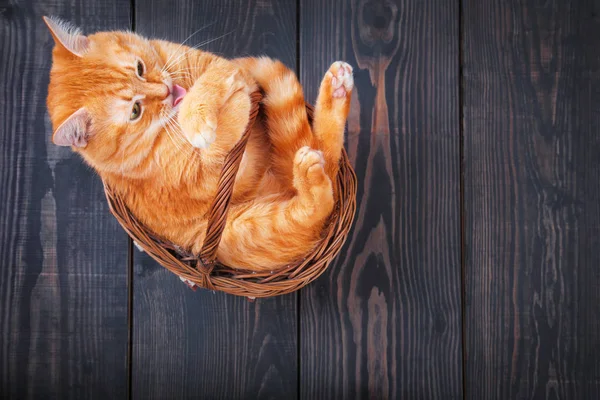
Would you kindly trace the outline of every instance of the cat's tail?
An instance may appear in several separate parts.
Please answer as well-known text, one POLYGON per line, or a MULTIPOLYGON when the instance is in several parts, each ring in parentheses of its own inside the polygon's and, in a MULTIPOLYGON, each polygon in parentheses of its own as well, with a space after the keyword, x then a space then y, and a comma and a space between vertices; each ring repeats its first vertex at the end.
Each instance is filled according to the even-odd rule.
POLYGON ((302 88, 294 72, 285 66, 282 62, 265 57, 256 58, 242 58, 234 61, 240 65, 249 72, 266 94, 263 100, 268 127, 269 135, 273 148, 273 165, 277 172, 288 178, 292 179, 292 169, 294 157, 298 149, 311 144, 313 137, 306 111, 302 88))

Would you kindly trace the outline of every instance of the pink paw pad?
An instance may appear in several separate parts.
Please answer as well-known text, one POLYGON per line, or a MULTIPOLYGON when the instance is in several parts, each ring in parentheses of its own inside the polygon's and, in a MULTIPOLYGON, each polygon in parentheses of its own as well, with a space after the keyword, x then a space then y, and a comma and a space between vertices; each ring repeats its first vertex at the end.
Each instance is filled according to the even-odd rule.
POLYGON ((329 72, 332 76, 331 80, 332 90, 333 88, 332 96, 335 98, 341 98, 345 97, 348 93, 352 91, 354 85, 353 74, 353 70, 351 66, 347 63, 340 61, 336 61, 330 68, 329 72))

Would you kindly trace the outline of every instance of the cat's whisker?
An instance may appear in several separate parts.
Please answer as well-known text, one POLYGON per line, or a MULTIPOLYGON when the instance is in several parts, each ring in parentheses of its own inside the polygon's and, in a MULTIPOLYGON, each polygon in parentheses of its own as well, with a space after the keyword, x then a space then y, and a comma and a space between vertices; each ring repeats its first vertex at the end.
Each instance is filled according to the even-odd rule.
POLYGON ((173 80, 179 80, 183 82, 181 83, 185 83, 187 84, 190 78, 189 76, 181 75, 177 75, 172 77, 173 80))
POLYGON ((188 77, 193 78, 195 74, 194 73, 201 67, 193 67, 189 68, 181 68, 172 72, 171 75, 186 74, 188 77))
POLYGON ((177 72, 170 75, 172 76, 170 77, 175 78, 184 78, 186 79, 191 78, 191 74, 186 72, 177 72))
POLYGON ((178 141, 178 139, 171 130, 171 124, 168 119, 167 122, 164 127, 165 130, 171 141, 178 151, 182 151, 184 146, 183 145, 179 139, 178 141))
POLYGON ((195 35, 201 31, 215 24, 217 22, 215 21, 213 22, 208 24, 200 28, 186 38, 178 47, 174 52, 172 52, 170 56, 165 63, 165 67, 164 65, 162 70, 161 68, 161 73, 165 71, 168 68, 166 67, 171 59, 184 44, 195 35))
POLYGON ((183 149, 187 143, 185 142, 187 142, 183 136, 182 138, 181 132, 177 130, 176 126, 175 125, 172 121, 167 121, 167 125, 170 129, 170 133, 172 134, 173 140, 177 142, 177 144, 179 147, 179 149, 183 149))
POLYGON ((170 122, 171 118, 165 113, 167 112, 162 112, 164 113, 161 113, 159 117, 160 117, 161 124, 163 128, 169 137, 174 146, 180 151, 181 149, 181 144, 177 142, 177 141, 171 133, 169 129, 170 122))
MULTIPOLYGON (((169 67, 170 67, 178 62, 190 52, 208 44, 209 44, 217 40, 219 40, 229 35, 235 31, 233 30, 232 30, 218 37, 204 41, 195 46, 191 47, 186 51, 178 56, 177 59, 174 60, 170 62, 169 67)), ((165 68, 166 71, 169 68, 165 68)))
POLYGON ((183 133, 177 126, 172 123, 171 122, 171 126, 173 130, 173 135, 175 136, 175 140, 179 140, 180 146, 183 152, 188 153, 192 153, 193 155, 194 150, 193 146, 188 141, 183 134, 183 133))
POLYGON ((167 119, 165 129, 171 140, 176 147, 179 152, 185 152, 185 150, 189 144, 183 135, 178 125, 176 126, 172 119, 167 119))
POLYGON ((170 124, 174 125, 175 131, 185 143, 185 145, 190 151, 189 157, 187 158, 187 162, 190 163, 188 167, 193 169, 201 163, 201 159, 200 154, 196 148, 191 145, 183 133, 182 129, 177 121, 173 120, 170 124))
POLYGON ((175 139, 173 135, 170 131, 168 126, 165 126, 165 130, 171 141, 177 150, 178 152, 182 152, 182 145, 175 139))
POLYGON ((188 83, 190 87, 193 86, 194 83, 199 77, 198 67, 193 69, 188 69, 186 70, 182 69, 175 73, 179 78, 184 80, 184 82, 188 83))
POLYGON ((194 83, 198 77, 197 75, 186 71, 177 71, 171 75, 174 79, 180 79, 184 81, 185 83, 189 84, 190 87, 194 85, 194 83))
POLYGON ((170 55, 169 60, 163 67, 162 71, 168 71, 168 69, 174 66, 179 60, 186 55, 193 49, 197 49, 201 46, 202 46, 204 42, 202 42, 199 44, 191 47, 182 53, 177 55, 177 51, 175 51, 170 55), (177 56, 175 58, 171 59, 173 56, 177 56))
POLYGON ((169 63, 168 67, 164 69, 168 71, 168 68, 170 68, 175 65, 186 56, 187 56, 187 54, 193 50, 197 50, 200 46, 202 46, 204 42, 201 42, 201 43, 192 47, 191 47, 179 55, 169 63))
POLYGON ((200 68, 199 66, 191 66, 193 67, 181 68, 174 72, 180 71, 195 70, 196 70, 200 68))
POLYGON ((183 147, 188 151, 183 154, 187 156, 183 158, 188 162, 188 168, 192 169, 196 167, 200 163, 200 159, 196 150, 188 141, 185 137, 178 122, 174 120, 169 120, 168 123, 173 129, 172 134, 177 136, 177 138, 183 141, 183 147))

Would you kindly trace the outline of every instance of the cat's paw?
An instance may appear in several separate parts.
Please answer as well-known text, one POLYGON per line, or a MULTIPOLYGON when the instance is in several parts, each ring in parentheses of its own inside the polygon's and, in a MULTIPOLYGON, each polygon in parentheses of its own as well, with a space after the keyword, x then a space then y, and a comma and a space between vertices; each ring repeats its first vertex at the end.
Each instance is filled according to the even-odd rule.
POLYGON ((330 80, 332 98, 341 98, 345 97, 352 92, 354 86, 353 69, 348 63, 340 61, 335 61, 330 67, 325 77, 330 80))
POLYGON ((296 189, 304 207, 302 211, 302 218, 306 220, 321 220, 327 217, 333 209, 334 205, 333 189, 332 184, 325 170, 325 160, 322 152, 306 147, 302 147, 296 153, 294 161, 294 180, 293 184, 296 189))
POLYGON ((311 185, 318 184, 327 178, 324 169, 325 161, 322 152, 312 149, 308 146, 304 146, 297 151, 294 160, 294 174, 296 179, 311 185))
POLYGON ((228 89, 225 95, 225 99, 229 99, 234 93, 241 91, 248 93, 249 88, 240 70, 236 70, 226 79, 225 84, 228 89))
POLYGON ((216 139, 216 133, 217 123, 214 121, 209 119, 200 123, 199 131, 190 138, 190 142, 193 146, 197 148, 204 149, 208 148, 216 139))
POLYGON ((184 134, 188 140, 195 148, 204 149, 208 148, 216 139, 217 121, 216 117, 200 114, 202 113, 196 113, 186 116, 186 113, 180 113, 179 118, 179 122, 184 134))

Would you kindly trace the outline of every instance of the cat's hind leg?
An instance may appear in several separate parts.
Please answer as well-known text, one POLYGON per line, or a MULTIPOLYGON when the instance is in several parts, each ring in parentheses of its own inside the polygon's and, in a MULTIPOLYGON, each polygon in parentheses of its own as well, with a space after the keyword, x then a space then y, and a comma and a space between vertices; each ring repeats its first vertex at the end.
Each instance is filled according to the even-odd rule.
POLYGON ((298 260, 311 250, 319 239, 323 225, 334 208, 334 201, 332 184, 324 169, 325 162, 321 152, 303 146, 296 152, 293 164, 293 184, 296 193, 291 197, 275 197, 259 199, 254 202, 237 206, 230 210, 228 221, 221 242, 217 256, 220 261, 234 267, 255 270, 272 270, 298 260))
POLYGON ((344 132, 346 120, 349 112, 351 96, 354 85, 352 66, 344 62, 338 61, 332 64, 322 80, 316 104, 313 125, 314 140, 313 147, 322 151, 324 155, 326 172, 330 179, 334 180, 339 168, 339 162, 344 142, 344 132))

